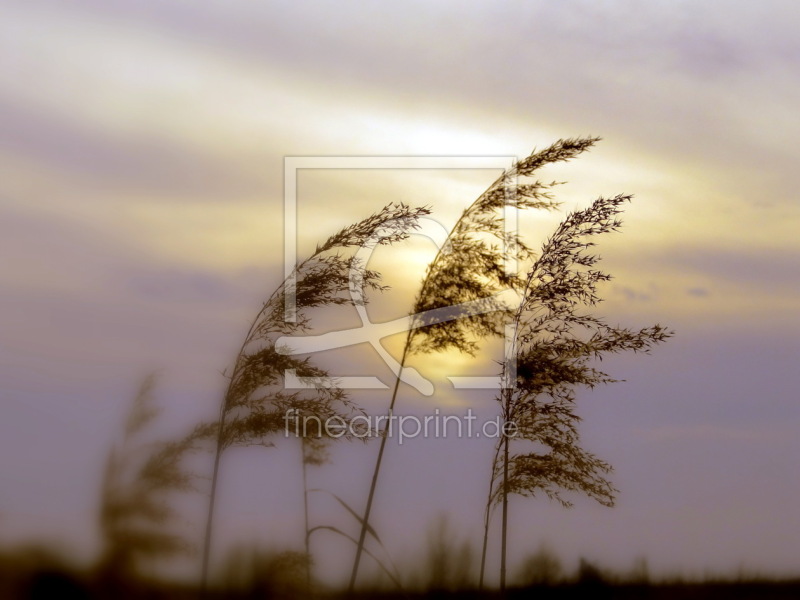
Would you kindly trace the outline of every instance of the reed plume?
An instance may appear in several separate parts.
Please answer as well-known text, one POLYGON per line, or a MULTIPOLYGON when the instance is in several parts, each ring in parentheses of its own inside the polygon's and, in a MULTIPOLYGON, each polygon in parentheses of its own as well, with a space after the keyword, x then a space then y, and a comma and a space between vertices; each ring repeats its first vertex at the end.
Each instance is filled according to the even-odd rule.
MULTIPOLYGON (((275 343, 279 337, 308 331, 311 326, 310 309, 367 301, 366 290, 384 291, 379 273, 369 269, 354 253, 360 248, 370 245, 388 245, 406 239, 421 216, 429 213, 427 208, 413 208, 401 203, 389 205, 363 220, 344 228, 316 247, 311 255, 295 267, 290 276, 280 284, 264 303, 254 318, 235 358, 221 406, 217 423, 216 446, 204 540, 201 578, 203 589, 207 587, 215 504, 221 457, 225 449, 235 445, 272 445, 274 435, 286 429, 286 415, 290 413, 300 419, 312 417, 322 422, 335 417, 348 421, 356 408, 327 372, 307 359, 291 356, 275 343), (297 391, 287 389, 285 380, 287 371, 307 386, 297 391)), ((354 430, 348 427, 346 438, 354 430)))
POLYGON ((178 520, 179 514, 169 503, 175 493, 194 491, 196 482, 196 476, 187 470, 183 461, 191 453, 201 449, 203 440, 209 437, 211 431, 208 426, 199 426, 178 441, 156 442, 148 441, 144 435, 161 412, 154 399, 155 375, 150 375, 143 380, 127 417, 122 441, 109 452, 103 477, 100 502, 100 528, 104 544, 103 554, 100 563, 100 571, 105 581, 129 581, 134 577, 140 575, 145 562, 191 551, 191 546, 183 536, 167 525, 178 520))
POLYGON ((561 494, 565 491, 582 493, 607 506, 613 506, 616 491, 606 477, 612 467, 581 447, 577 428, 580 418, 575 411, 576 389, 610 383, 616 381, 594 366, 604 355, 628 351, 647 353, 653 346, 666 340, 673 334, 659 324, 637 330, 611 326, 587 310, 600 303, 597 285, 610 279, 609 275, 594 268, 600 257, 591 252, 594 236, 618 230, 622 223, 618 217, 624 203, 632 200, 630 195, 619 195, 612 198, 599 198, 587 208, 569 214, 545 244, 526 277, 522 291, 522 298, 512 320, 513 336, 510 355, 503 361, 501 380, 506 383, 497 397, 508 434, 501 437, 496 448, 485 521, 484 549, 480 576, 482 584, 490 508, 497 503, 502 505, 501 591, 505 588, 508 509, 508 495, 533 496, 543 494, 569 507, 570 501, 561 494), (535 451, 511 453, 511 440, 534 443, 535 451))
MULTIPOLYGON (((520 288, 524 282, 508 265, 531 258, 531 250, 516 231, 506 231, 502 214, 506 210, 557 208, 552 191, 558 182, 527 181, 520 183, 519 178, 531 178, 544 165, 570 160, 593 146, 600 138, 561 139, 540 152, 535 151, 503 173, 462 214, 428 268, 411 311, 411 326, 407 334, 388 410, 389 416, 393 413, 404 366, 412 354, 454 349, 475 356, 482 338, 502 335, 513 309, 498 296, 503 291, 520 288)), ((349 585, 350 593, 354 589, 364 546, 387 437, 383 435, 370 486, 349 585)))

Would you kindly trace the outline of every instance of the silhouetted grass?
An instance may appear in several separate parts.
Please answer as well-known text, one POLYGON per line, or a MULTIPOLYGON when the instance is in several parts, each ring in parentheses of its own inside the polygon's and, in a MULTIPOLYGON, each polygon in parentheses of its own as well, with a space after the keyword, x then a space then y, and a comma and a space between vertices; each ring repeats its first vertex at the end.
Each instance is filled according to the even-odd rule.
MULTIPOLYGON (((516 264, 530 258, 533 254, 518 232, 506 230, 504 219, 506 210, 535 209, 553 210, 559 204, 553 201, 552 190, 559 182, 546 183, 530 179, 544 166, 573 159, 593 146, 600 138, 561 139, 541 151, 536 150, 504 172, 470 205, 465 209, 428 267, 411 311, 412 327, 408 330, 388 407, 389 416, 394 412, 403 370, 409 357, 416 353, 429 353, 453 349, 474 356, 485 338, 504 335, 504 327, 513 311, 498 295, 504 291, 521 289, 524 281, 516 271, 516 264), (525 183, 520 183, 520 178, 528 178, 525 183)), ((361 555, 365 548, 366 536, 387 438, 383 436, 381 442, 367 496, 357 550, 352 569, 349 588, 353 592, 357 580, 361 555)))

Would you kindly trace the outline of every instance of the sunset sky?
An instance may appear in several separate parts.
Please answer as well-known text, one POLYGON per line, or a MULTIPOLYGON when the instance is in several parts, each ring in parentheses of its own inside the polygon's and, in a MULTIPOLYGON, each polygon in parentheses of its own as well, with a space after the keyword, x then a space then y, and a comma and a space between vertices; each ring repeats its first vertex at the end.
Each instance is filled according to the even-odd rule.
MULTIPOLYGON (((800 6, 777 0, 754 3, 710 1, 417 2, 391 3, 147 0, 5 1, 0 15, 0 545, 45 538, 90 559, 97 549, 96 508, 102 465, 142 376, 158 369, 164 436, 215 415, 228 367, 255 311, 283 277, 285 156, 523 156, 560 138, 596 134, 604 139, 589 153, 542 176, 568 182, 557 190, 565 211, 584 206, 598 195, 633 193, 622 232, 600 240, 601 265, 614 275, 598 310, 612 323, 640 327, 660 322, 677 332, 650 356, 615 357, 605 367, 624 382, 578 395, 585 445, 614 466, 619 505, 610 510, 580 499, 569 512, 544 498, 512 500, 511 549, 516 562, 546 540, 570 565, 581 555, 622 570, 644 555, 654 572, 732 572, 739 568, 797 575, 800 555, 798 406, 800 335, 800 149, 800 6)), ((477 546, 491 449, 486 440, 416 440, 390 448, 375 507, 376 525, 396 561, 412 560, 437 516, 447 513, 459 533, 477 546)), ((298 173, 298 253, 392 201, 426 206, 445 227, 501 173, 497 169, 311 170, 298 173)), ((302 545, 297 448, 232 450, 220 503, 219 547, 257 539, 281 548, 302 545)), ((405 388, 399 409, 421 414, 435 407, 458 414, 470 406, 492 415, 491 393, 454 393, 444 375, 492 375, 492 362, 448 354, 412 363, 437 384, 430 399, 405 388)), ((413 240, 377 257, 394 289, 373 300, 369 312, 376 322, 404 316, 434 247, 413 240)), ((315 487, 325 487, 361 508, 377 445, 342 444, 333 452, 334 464, 314 471, 315 487)), ((354 549, 346 541, 320 537, 314 548, 322 577, 339 582, 354 549)), ((392 376, 367 346, 324 358, 350 375, 392 376)), ((354 528, 337 503, 318 497, 312 507, 314 521, 354 528)), ((564 213, 525 219, 522 233, 538 247, 564 213)), ((370 411, 383 411, 389 396, 379 392, 355 396, 370 411)), ((200 522, 201 498, 187 503, 186 518, 200 522)), ((357 325, 353 319, 322 325, 327 330, 357 325)))

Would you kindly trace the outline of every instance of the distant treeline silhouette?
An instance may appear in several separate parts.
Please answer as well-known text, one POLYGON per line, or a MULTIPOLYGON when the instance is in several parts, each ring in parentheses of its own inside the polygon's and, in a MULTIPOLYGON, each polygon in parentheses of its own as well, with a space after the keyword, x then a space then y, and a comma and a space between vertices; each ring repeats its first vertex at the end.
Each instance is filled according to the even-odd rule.
MULTIPOLYGON (((644 559, 638 559, 629 571, 616 572, 584 558, 571 572, 563 566, 558 556, 545 545, 524 559, 509 581, 504 598, 592 598, 628 600, 710 599, 787 600, 800 597, 800 578, 772 578, 744 572, 691 578, 678 575, 655 576, 648 573, 644 559)), ((69 562, 66 550, 37 545, 0 549, 0 597, 10 599, 63 600, 194 600, 201 592, 197 585, 131 576, 110 588, 104 574, 96 569, 79 568, 69 562)), ((491 599, 500 597, 499 591, 477 590, 477 555, 470 546, 455 538, 445 520, 435 524, 413 562, 406 564, 405 589, 399 592, 388 580, 367 580, 350 596, 339 590, 321 587, 315 590, 314 597, 334 600, 347 597, 360 599, 445 598, 491 599)), ((271 598, 286 600, 308 598, 305 577, 305 556, 303 552, 269 550, 252 546, 240 546, 230 550, 221 561, 212 593, 206 592, 205 597, 236 600, 271 598)))

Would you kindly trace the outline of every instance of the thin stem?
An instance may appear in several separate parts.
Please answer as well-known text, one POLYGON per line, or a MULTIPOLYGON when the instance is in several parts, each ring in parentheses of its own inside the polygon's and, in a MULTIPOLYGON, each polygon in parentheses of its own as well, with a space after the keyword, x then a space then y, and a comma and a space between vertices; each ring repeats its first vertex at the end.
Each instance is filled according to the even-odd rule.
POLYGON ((356 583, 361 556, 364 550, 365 541, 376 487, 385 448, 388 437, 388 432, 391 422, 391 418, 395 404, 402 372, 407 357, 413 329, 409 329, 404 347, 403 354, 400 363, 400 369, 397 374, 390 404, 388 410, 388 416, 387 423, 381 437, 381 441, 375 467, 372 478, 365 511, 362 521, 358 544, 348 589, 348 595, 352 594, 356 583))
POLYGON ((204 540, 201 573, 201 589, 204 595, 208 587, 208 582, 210 551, 212 538, 213 522, 218 475, 223 445, 223 435, 225 415, 224 404, 220 416, 216 447, 210 494, 207 517, 204 535, 204 540))
MULTIPOLYGON (((515 314, 510 357, 506 357, 503 364, 501 381, 503 385, 508 386, 501 392, 504 399, 503 413, 506 422, 510 421, 512 417, 513 390, 516 385, 516 381, 508 382, 508 360, 516 360, 519 329, 521 317, 524 311, 525 301, 532 278, 532 270, 526 280, 526 284, 523 292, 522 301, 515 314)), ((508 481, 509 459, 509 436, 506 431, 504 422, 503 433, 503 471, 502 494, 502 530, 501 553, 500 586, 501 593, 505 593, 506 585, 507 530, 508 514, 508 481)))
POLYGON ((499 456, 501 445, 497 444, 495 450, 495 456, 493 461, 488 494, 484 518, 484 530, 478 588, 479 590, 483 589, 485 570, 485 566, 487 554, 489 529, 490 523, 494 492, 494 488, 496 476, 496 467, 499 456))
POLYGON ((302 473, 303 483, 304 516, 305 534, 306 573, 306 586, 307 592, 310 592, 311 584, 311 565, 310 542, 309 519, 308 487, 307 482, 306 447, 305 437, 301 437, 301 444, 302 473))
POLYGON ((493 488, 493 478, 490 487, 490 489, 484 516, 484 529, 479 576, 478 590, 483 591, 486 558, 487 554, 488 538, 490 519, 491 499, 493 488))
POLYGON ((503 475, 502 498, 502 530, 501 553, 500 586, 500 592, 504 595, 506 588, 506 566, 507 544, 508 497, 508 473, 509 451, 509 439, 506 435, 503 440, 504 450, 503 475))

